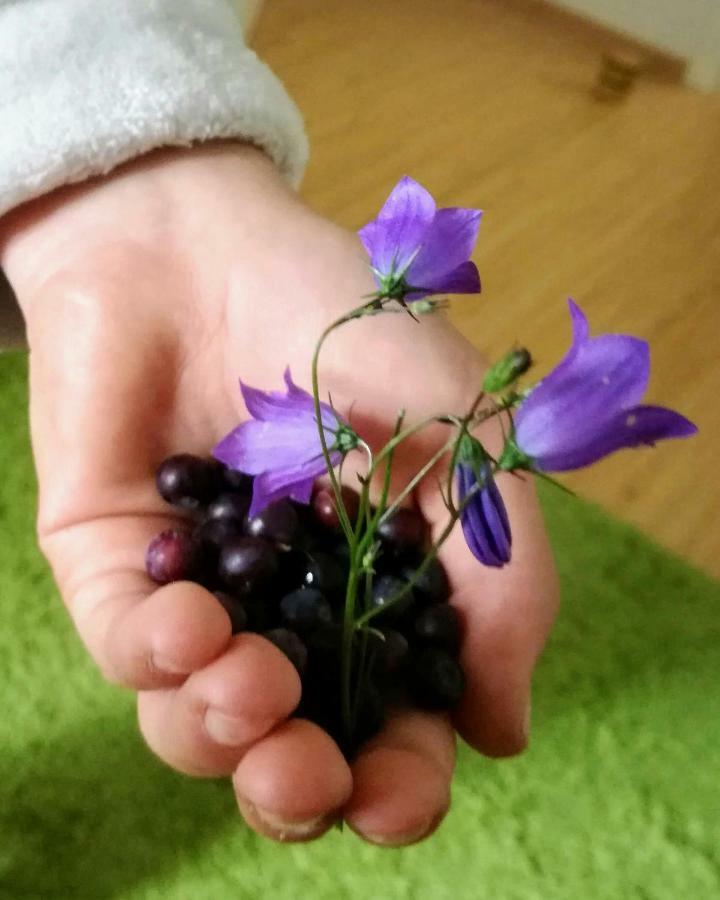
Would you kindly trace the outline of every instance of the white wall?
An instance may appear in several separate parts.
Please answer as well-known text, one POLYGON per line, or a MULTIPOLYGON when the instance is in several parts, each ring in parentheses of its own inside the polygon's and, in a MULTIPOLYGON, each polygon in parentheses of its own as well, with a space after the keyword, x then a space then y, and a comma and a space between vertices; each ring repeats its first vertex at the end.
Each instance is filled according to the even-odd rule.
POLYGON ((571 9, 599 22, 608 25, 688 61, 688 81, 705 89, 720 88, 720 0, 555 0, 556 5, 571 9))

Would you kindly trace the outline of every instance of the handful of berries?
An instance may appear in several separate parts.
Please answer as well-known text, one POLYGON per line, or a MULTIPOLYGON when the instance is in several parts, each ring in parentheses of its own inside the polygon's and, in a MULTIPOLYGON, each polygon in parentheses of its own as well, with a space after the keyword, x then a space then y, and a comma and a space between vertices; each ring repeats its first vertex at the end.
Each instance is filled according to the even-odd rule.
MULTIPOLYGON (((450 709, 461 697, 465 681, 457 657, 460 644, 460 623, 456 612, 447 602, 450 588, 442 565, 434 559, 399 602, 383 610, 386 601, 411 582, 427 546, 427 526, 420 514, 408 506, 398 509, 379 529, 380 544, 370 604, 379 611, 366 645, 368 675, 357 712, 352 745, 348 747, 341 719, 341 664, 344 599, 349 570, 348 547, 342 532, 333 493, 317 485, 309 507, 282 498, 249 517, 253 479, 213 460, 182 453, 164 460, 157 471, 156 484, 162 498, 188 515, 187 527, 164 531, 150 542, 145 562, 149 575, 160 584, 178 580, 194 580, 208 589, 228 613, 234 634, 247 630, 259 633, 276 645, 296 667, 302 680, 302 700, 296 714, 315 722, 329 732, 348 754, 381 728, 387 706, 409 704, 432 710, 450 709)), ((343 500, 351 516, 358 513, 359 495, 343 487, 343 500)))

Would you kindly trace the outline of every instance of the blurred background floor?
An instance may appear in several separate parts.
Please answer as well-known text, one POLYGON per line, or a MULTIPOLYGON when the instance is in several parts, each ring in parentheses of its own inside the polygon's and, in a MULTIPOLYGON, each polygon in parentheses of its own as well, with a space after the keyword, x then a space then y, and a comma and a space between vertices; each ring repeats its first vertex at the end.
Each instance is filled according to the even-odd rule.
POLYGON ((621 103, 601 103, 590 94, 608 40, 592 28, 573 27, 538 3, 494 0, 302 0, 269 0, 258 23, 253 45, 286 84, 305 115, 313 155, 301 193, 317 210, 353 230, 372 218, 397 178, 406 172, 427 186, 442 205, 476 206, 485 210, 476 257, 484 281, 481 299, 458 300, 451 315, 458 326, 484 353, 495 357, 518 341, 533 349, 540 375, 553 366, 568 345, 570 329, 565 298, 572 294, 587 312, 595 333, 624 330, 651 342, 653 367, 648 400, 681 410, 701 426, 697 439, 617 455, 589 470, 564 476, 565 483, 713 574, 720 577, 720 481, 715 464, 720 427, 720 96, 696 93, 677 84, 644 78, 621 103))

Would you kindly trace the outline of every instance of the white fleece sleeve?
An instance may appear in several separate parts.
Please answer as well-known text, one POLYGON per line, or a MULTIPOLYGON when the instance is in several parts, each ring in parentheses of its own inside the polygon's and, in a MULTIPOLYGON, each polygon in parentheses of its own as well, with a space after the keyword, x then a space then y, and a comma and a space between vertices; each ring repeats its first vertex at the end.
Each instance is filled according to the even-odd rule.
POLYGON ((215 138, 243 138, 264 149, 291 183, 298 184, 307 158, 307 144, 300 115, 276 77, 244 43, 239 20, 228 0, 0 0, 0 215, 18 205, 62 185, 106 173, 124 161, 161 146, 184 145, 215 138))

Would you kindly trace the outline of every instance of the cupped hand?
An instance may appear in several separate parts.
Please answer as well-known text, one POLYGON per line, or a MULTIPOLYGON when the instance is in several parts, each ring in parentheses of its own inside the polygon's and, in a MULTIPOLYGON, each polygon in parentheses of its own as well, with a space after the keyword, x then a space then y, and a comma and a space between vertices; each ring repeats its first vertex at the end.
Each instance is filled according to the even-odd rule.
MULTIPOLYGON (((174 452, 206 453, 245 415, 237 378, 260 388, 279 388, 287 364, 297 382, 309 389, 311 353, 320 331, 374 288, 359 240, 310 212, 286 186, 260 151, 235 143, 151 154, 100 180, 62 191, 21 208, 0 222, 1 259, 23 307, 31 350, 31 425, 40 489, 38 537, 80 636, 107 679, 138 691, 139 726, 153 752, 180 771, 203 776, 231 775, 241 811, 253 829, 276 839, 301 840, 320 836, 340 815, 368 841, 392 845, 408 844, 432 832, 448 809, 455 750, 454 729, 477 750, 495 757, 522 751, 528 740, 531 675, 555 615, 558 586, 533 488, 527 479, 502 475, 499 481, 514 529, 513 561, 502 570, 483 568, 467 550, 459 527, 441 552, 465 629, 461 658, 468 686, 454 719, 418 711, 398 713, 349 765, 332 739, 314 724, 291 716, 300 698, 300 679, 281 652, 257 634, 232 635, 228 616, 208 591, 189 582, 157 587, 144 572, 144 549, 155 534, 179 520, 156 494, 153 475, 158 462, 174 452)), ((400 406, 410 422, 435 412, 465 412, 478 389, 483 365, 472 347, 440 317, 423 317, 419 324, 403 313, 353 322, 331 337, 322 356, 321 386, 371 444, 388 437, 400 406)), ((398 458, 397 480, 417 470, 444 438, 432 430, 405 446, 398 458)), ((416 492, 415 502, 438 530, 447 516, 432 476, 416 492)))

